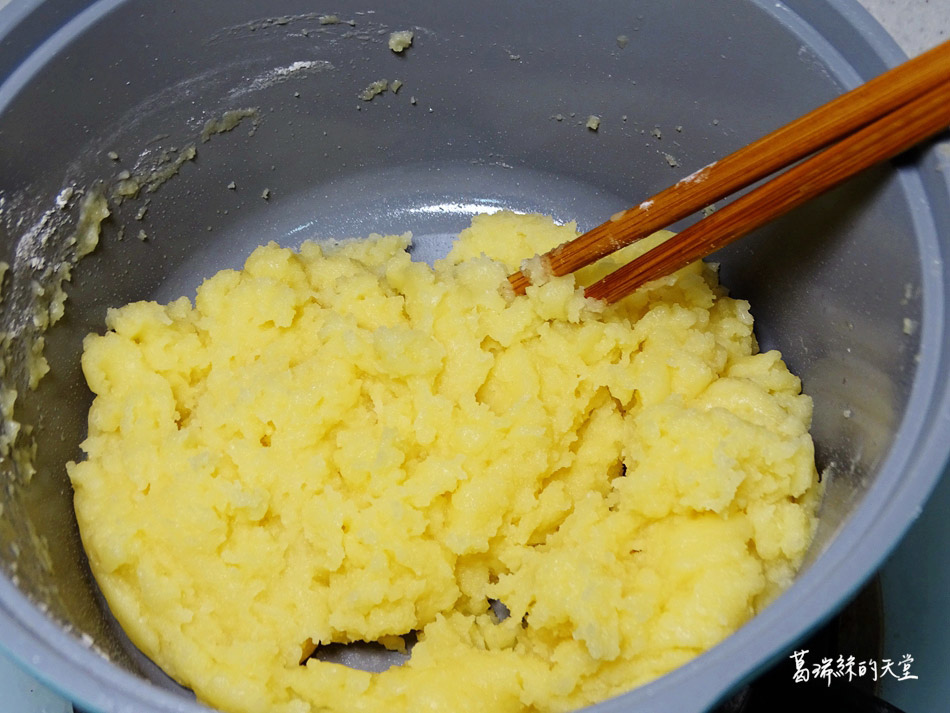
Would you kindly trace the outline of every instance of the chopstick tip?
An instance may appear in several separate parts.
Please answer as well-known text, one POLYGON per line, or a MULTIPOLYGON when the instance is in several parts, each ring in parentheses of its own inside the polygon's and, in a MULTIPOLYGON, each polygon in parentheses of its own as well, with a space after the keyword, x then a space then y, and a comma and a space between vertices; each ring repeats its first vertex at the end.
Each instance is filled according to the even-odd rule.
POLYGON ((518 295, 524 295, 527 288, 531 283, 521 270, 519 270, 507 277, 513 292, 518 295))

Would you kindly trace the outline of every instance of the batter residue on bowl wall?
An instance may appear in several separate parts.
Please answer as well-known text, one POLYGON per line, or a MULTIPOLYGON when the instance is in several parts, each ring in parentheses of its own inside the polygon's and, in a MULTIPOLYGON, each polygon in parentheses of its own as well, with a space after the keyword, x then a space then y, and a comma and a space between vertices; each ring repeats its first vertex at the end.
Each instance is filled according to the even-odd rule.
MULTIPOLYGON (((711 267, 698 262, 610 307, 584 299, 572 276, 555 278, 517 298, 500 288, 521 259, 573 238, 576 229, 541 217, 500 213, 477 217, 435 269, 409 259, 407 237, 378 237, 331 246, 305 243, 299 253, 270 244, 254 251, 242 271, 223 271, 202 284, 193 303, 184 297, 166 306, 141 301, 109 312, 106 334, 87 337, 82 367, 95 396, 82 463, 69 464, 77 515, 93 571, 117 619, 141 649, 203 700, 226 711, 562 711, 604 699, 650 680, 689 660, 737 629, 789 583, 811 539, 819 493, 810 435, 811 402, 776 352, 758 353, 747 302, 727 297, 711 267), (316 645, 368 641, 402 649, 409 634, 418 638, 406 663, 377 674, 312 658, 316 645)), ((611 267, 602 263, 580 272, 577 281, 587 284, 611 267)), ((641 251, 665 237, 659 235, 631 249, 641 251)))

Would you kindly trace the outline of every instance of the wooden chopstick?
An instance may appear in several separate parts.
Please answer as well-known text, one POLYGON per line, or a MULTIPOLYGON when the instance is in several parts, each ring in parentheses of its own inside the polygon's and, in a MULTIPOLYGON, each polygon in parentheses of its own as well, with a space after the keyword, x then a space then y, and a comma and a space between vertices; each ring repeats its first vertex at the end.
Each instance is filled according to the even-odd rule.
MULTIPOLYGON (((950 40, 894 68, 685 178, 635 207, 614 215, 608 221, 543 255, 542 261, 554 276, 565 275, 702 209, 838 141, 946 82, 950 75, 950 40)), ((508 277, 516 293, 523 293, 531 281, 519 270, 508 277)))
POLYGON ((650 281, 666 275, 728 244, 873 165, 892 157, 950 126, 950 80, 906 104, 760 186, 586 288, 584 296, 614 302, 650 281))

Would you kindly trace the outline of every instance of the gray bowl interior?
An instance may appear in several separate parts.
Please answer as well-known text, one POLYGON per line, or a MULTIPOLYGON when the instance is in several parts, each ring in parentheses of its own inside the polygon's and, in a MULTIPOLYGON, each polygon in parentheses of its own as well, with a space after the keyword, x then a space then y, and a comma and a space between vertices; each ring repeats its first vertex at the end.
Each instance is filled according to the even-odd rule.
MULTIPOLYGON (((360 4, 342 1, 323 9, 306 2, 143 2, 46 4, 23 20, 0 56, 6 80, 0 89, 0 258, 13 266, 3 282, 3 322, 16 335, 8 349, 6 382, 19 388, 14 418, 33 429, 19 435, 20 448, 35 448, 36 472, 28 483, 13 458, 2 458, 2 625, 8 647, 54 685, 93 709, 110 710, 131 700, 142 711, 199 710, 129 644, 107 614, 83 557, 63 463, 78 457, 90 400, 77 361, 83 335, 101 329, 106 308, 135 300, 191 295, 204 276, 240 264, 253 246, 271 239, 292 247, 306 238, 414 231, 414 249, 422 259, 436 258, 474 213, 506 208, 549 213, 587 228, 883 69, 898 56, 857 11, 751 2, 520 2, 360 4), (44 336, 51 372, 34 392, 25 387, 26 355, 35 336, 29 321, 42 268, 67 255, 82 196, 96 187, 113 196, 125 170, 136 176, 178 164, 158 187, 111 205, 98 247, 73 269, 65 317, 44 336), (399 56, 385 46, 389 31, 412 28, 413 46, 399 56), (376 79, 400 80, 403 86, 364 101, 359 94, 376 79), (211 132, 221 118, 236 119, 233 129, 211 132), (596 133, 583 126, 592 113, 602 119, 596 133)), ((616 704, 698 711, 828 614, 871 572, 910 521, 942 468, 947 428, 926 420, 946 407, 946 386, 936 379, 946 363, 944 263, 935 231, 948 223, 947 190, 937 151, 871 172, 717 255, 724 284, 752 304, 762 348, 779 348, 815 400, 814 436, 827 487, 821 527, 800 582, 758 619, 699 661, 616 704)))

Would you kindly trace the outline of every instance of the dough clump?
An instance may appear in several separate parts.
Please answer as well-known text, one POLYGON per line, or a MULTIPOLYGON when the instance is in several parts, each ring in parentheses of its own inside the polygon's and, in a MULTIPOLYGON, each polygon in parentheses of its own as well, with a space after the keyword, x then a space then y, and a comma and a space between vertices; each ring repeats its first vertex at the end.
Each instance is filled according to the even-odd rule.
MULTIPOLYGON (((565 711, 611 697, 673 669, 731 634, 789 584, 812 538, 819 493, 809 426, 812 403, 775 351, 758 353, 748 303, 725 295, 711 266, 697 262, 609 307, 584 298, 573 275, 551 279, 516 298, 505 281, 521 260, 575 237, 576 229, 541 216, 504 213, 477 217, 435 268, 409 259, 409 235, 332 244, 305 243, 298 252, 271 244, 255 249, 242 271, 226 270, 203 282, 194 301, 137 302, 108 312, 106 334, 87 336, 82 365, 94 394, 84 460, 69 466, 78 521, 93 572, 114 614, 138 647, 203 701, 233 713, 441 711, 565 711), (415 637, 407 662, 377 674, 318 659, 314 646, 365 641, 401 649, 415 637)), ((670 235, 659 234, 576 275, 584 285, 670 235)))

